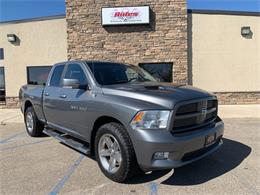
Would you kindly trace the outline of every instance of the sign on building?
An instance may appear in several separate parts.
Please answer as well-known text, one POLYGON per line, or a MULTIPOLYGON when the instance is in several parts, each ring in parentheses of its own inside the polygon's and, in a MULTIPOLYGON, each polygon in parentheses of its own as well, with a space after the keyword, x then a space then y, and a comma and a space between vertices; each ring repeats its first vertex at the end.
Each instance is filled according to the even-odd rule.
POLYGON ((150 10, 149 6, 140 6, 136 7, 120 7, 106 8, 102 8, 102 14, 101 12, 102 18, 102 24, 103 26, 116 25, 125 25, 144 24, 149 24, 150 22, 150 10))

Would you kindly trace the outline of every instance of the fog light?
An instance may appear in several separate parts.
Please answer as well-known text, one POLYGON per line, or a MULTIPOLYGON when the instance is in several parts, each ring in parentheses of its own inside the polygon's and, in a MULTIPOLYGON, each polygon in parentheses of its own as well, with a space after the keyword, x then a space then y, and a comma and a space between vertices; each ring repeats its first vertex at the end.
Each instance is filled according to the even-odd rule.
POLYGON ((169 152, 156 152, 155 154, 154 152, 154 157, 152 157, 156 160, 159 160, 168 159, 169 155, 169 152))

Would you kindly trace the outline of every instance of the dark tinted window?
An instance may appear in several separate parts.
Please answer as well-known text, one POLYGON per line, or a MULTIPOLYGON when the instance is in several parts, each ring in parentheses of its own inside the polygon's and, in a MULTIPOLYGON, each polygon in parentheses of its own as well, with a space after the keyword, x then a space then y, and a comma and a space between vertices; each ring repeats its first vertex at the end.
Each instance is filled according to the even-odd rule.
POLYGON ((51 66, 39 67, 35 66, 37 67, 27 67, 27 82, 28 84, 37 85, 42 85, 46 83, 49 73, 51 69, 51 66))
POLYGON ((60 65, 56 66, 54 70, 51 78, 50 85, 51 86, 57 87, 60 86, 60 82, 62 74, 64 67, 64 65, 60 65))
POLYGON ((104 62, 95 62, 93 63, 88 63, 88 65, 93 73, 96 80, 100 85, 109 85, 123 83, 137 82, 156 81, 151 75, 142 69, 138 67, 132 65, 128 65, 116 63, 104 62))
POLYGON ((5 88, 5 84, 4 71, 4 67, 0 67, 0 89, 4 89, 5 88))
POLYGON ((2 48, 0 48, 0 60, 3 60, 4 58, 4 49, 2 48))
POLYGON ((5 82, 4 71, 4 67, 0 67, 0 101, 4 101, 5 99, 5 82))
POLYGON ((141 63, 138 65, 148 72, 154 77, 159 79, 160 81, 165 82, 172 82, 172 63, 141 63))
POLYGON ((64 78, 69 79, 75 79, 79 80, 80 85, 86 85, 87 83, 87 79, 83 70, 80 65, 76 64, 70 64, 68 67, 64 78))

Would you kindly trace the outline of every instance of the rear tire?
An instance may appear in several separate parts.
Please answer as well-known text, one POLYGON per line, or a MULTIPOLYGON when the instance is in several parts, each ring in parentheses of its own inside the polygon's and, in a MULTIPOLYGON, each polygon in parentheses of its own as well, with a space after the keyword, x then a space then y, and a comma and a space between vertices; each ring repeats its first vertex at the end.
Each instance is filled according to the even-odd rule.
POLYGON ((110 179, 116 182, 123 182, 127 180, 138 173, 139 173, 139 166, 138 166, 133 146, 129 137, 125 129, 121 124, 112 122, 114 123, 109 123, 104 125, 99 128, 97 134, 95 138, 95 154, 98 164, 100 168, 104 174, 106 176, 110 179), (115 168, 110 168, 110 165, 115 161, 115 168), (110 145, 111 147, 107 146, 110 145))
POLYGON ((24 120, 27 132, 31 137, 41 137, 43 134, 44 125, 39 121, 34 111, 33 107, 28 107, 25 112, 24 115, 24 120))

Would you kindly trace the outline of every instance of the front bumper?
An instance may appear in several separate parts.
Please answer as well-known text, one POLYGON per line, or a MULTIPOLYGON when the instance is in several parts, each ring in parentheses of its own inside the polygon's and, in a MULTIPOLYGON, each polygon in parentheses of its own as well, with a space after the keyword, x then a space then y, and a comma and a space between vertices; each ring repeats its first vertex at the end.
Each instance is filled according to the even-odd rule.
POLYGON ((138 163, 141 169, 146 171, 151 170, 156 170, 174 168, 180 167, 200 159, 204 157, 217 150, 222 144, 222 138, 224 130, 224 123, 220 121, 213 124, 215 125, 209 127, 205 127, 185 135, 179 136, 174 136, 171 132, 163 130, 131 130, 130 136, 134 147, 138 163), (154 153, 157 152, 170 152, 169 158, 162 160, 157 160, 153 159, 154 153), (216 141, 209 146, 205 146, 205 140, 206 136, 216 134, 216 141))

